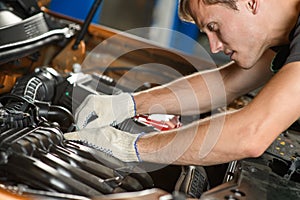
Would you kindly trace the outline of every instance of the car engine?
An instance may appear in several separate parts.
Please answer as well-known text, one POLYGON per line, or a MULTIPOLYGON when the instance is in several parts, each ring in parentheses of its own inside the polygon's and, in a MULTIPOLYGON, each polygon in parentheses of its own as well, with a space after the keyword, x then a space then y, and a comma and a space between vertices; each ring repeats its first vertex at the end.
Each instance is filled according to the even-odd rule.
MULTIPOLYGON (((163 166, 153 163, 125 163, 99 150, 94 146, 85 142, 65 140, 63 134, 76 130, 73 113, 88 94, 116 94, 122 92, 132 92, 150 88, 167 82, 184 75, 190 74, 198 70, 184 58, 188 57, 196 63, 209 67, 209 63, 174 50, 158 47, 151 42, 129 34, 123 34, 107 27, 91 24, 88 19, 83 22, 55 13, 43 6, 43 1, 27 0, 0 0, 0 139, 0 196, 4 199, 76 199, 80 200, 97 199, 182 199, 193 198, 206 200, 281 199, 300 199, 300 193, 300 136, 300 125, 296 122, 278 137, 265 153, 260 158, 240 160, 216 166, 163 166), (145 64, 153 62, 171 66, 176 73, 163 73, 156 67, 148 68, 145 64), (104 41, 104 51, 97 52, 93 51, 97 45, 104 41), (148 165, 157 166, 157 170, 151 171, 147 170, 148 165), (121 54, 111 63, 111 57, 121 54), (114 40, 105 40, 117 35, 114 40), (141 69, 134 66, 145 66, 141 69), (88 52, 90 59, 86 59, 88 52)), ((199 116, 171 116, 164 122, 149 116, 137 116, 114 126, 132 134, 157 130, 167 130, 179 127, 200 118, 206 118, 210 113, 199 116)), ((219 108, 216 112, 239 109, 248 104, 256 94, 251 93, 237 99, 226 108, 219 108)), ((96 7, 101 1, 95 1, 96 7)))

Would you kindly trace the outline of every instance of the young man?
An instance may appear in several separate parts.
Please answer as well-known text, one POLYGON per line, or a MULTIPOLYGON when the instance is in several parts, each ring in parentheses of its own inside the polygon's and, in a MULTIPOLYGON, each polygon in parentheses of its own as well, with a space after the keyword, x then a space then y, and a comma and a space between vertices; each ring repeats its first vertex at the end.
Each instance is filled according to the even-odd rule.
POLYGON ((199 165, 211 165, 251 157, 256 157, 261 155, 281 132, 285 130, 300 117, 300 86, 299 82, 300 72, 300 33, 299 20, 300 0, 289 0, 283 1, 271 0, 184 0, 180 2, 180 14, 185 20, 196 23, 202 31, 207 34, 212 52, 216 53, 221 51, 230 56, 233 63, 218 70, 197 73, 172 82, 166 85, 130 95, 125 93, 117 96, 89 96, 83 103, 78 110, 75 117, 80 128, 87 127, 80 131, 66 134, 66 139, 76 139, 85 140, 96 145, 124 161, 147 161, 161 163, 194 164, 199 165), (200 113, 209 111, 261 86, 265 86, 251 103, 244 108, 235 112, 215 116, 209 120, 198 121, 181 128, 165 132, 134 135, 117 130, 107 125, 120 122, 137 114, 166 113, 183 115, 200 113), (87 124, 89 118, 94 112, 99 118, 87 124), (279 71, 275 74, 270 67, 272 63, 273 70, 279 71))

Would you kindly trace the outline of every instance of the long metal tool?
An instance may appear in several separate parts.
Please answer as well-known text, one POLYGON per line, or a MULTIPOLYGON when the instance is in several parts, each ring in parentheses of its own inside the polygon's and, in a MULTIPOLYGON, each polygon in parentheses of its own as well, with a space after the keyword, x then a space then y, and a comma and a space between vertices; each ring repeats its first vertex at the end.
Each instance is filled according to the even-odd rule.
POLYGON ((84 22, 81 30, 78 35, 72 48, 74 49, 72 50, 77 50, 80 43, 83 40, 84 36, 85 35, 92 20, 98 8, 102 2, 102 0, 95 0, 86 18, 84 22))

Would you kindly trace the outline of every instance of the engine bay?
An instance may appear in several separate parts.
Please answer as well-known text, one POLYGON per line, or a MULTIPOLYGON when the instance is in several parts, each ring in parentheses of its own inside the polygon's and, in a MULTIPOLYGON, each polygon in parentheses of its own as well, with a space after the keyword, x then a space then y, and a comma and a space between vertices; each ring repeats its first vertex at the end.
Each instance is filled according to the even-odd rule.
MULTIPOLYGON (((0 0, 0 104, 0 193, 7 199, 76 199, 80 200, 97 199, 182 199, 193 198, 205 200, 284 199, 300 199, 300 136, 300 126, 297 121, 287 130, 281 134, 260 158, 240 160, 216 166, 181 166, 175 165, 163 166, 153 163, 125 163, 101 151, 91 144, 78 141, 69 141, 64 139, 64 133, 75 131, 74 112, 88 94, 117 94, 121 92, 135 92, 154 87, 197 71, 214 68, 213 64, 175 50, 161 47, 148 40, 103 26, 80 21, 52 12, 43 6, 43 1, 0 0), (161 70, 162 65, 170 67, 166 70, 161 70), (158 170, 147 171, 149 166, 158 170)), ((156 116, 137 116, 114 126, 131 134, 173 129, 190 123, 197 119, 204 118, 212 114, 208 113, 203 115, 187 116, 164 115, 162 120, 156 116)), ((236 99, 225 108, 219 108, 216 112, 239 109, 248 104, 256 94, 254 92, 236 99)))

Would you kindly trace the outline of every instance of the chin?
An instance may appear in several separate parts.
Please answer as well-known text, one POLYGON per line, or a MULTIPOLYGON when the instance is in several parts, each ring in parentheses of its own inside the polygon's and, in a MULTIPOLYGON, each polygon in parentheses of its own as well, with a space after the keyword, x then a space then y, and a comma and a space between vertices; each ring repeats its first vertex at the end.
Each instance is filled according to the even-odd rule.
POLYGON ((236 64, 240 66, 241 68, 246 69, 250 69, 254 66, 257 61, 253 62, 255 61, 248 59, 238 59, 234 60, 236 64))
POLYGON ((240 67, 247 70, 252 68, 254 66, 252 65, 240 65, 240 67))
POLYGON ((233 60, 238 66, 244 69, 249 69, 253 66, 250 66, 245 63, 241 62, 237 60, 233 60))

